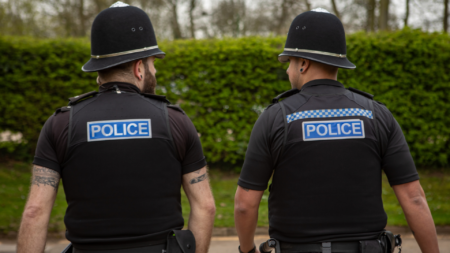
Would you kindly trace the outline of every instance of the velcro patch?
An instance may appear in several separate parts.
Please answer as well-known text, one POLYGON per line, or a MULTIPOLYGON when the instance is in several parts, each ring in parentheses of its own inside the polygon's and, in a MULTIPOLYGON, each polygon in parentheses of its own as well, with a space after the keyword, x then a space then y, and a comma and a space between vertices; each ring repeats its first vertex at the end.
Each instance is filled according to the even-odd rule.
POLYGON ((333 140, 348 139, 354 139, 365 138, 364 125, 364 121, 357 119, 353 119, 349 120, 342 120, 320 121, 308 121, 302 122, 303 137, 303 141, 333 140))
POLYGON ((151 119, 131 119, 127 120, 119 120, 99 121, 87 122, 87 138, 89 142, 94 141, 117 140, 129 139, 152 138, 151 123, 151 119))

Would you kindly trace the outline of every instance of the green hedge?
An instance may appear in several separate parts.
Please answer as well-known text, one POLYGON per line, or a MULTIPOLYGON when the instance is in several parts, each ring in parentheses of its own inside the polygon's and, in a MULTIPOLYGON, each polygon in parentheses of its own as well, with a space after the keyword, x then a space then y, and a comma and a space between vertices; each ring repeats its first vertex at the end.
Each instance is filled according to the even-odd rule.
MULTIPOLYGON (((259 114, 270 102, 272 97, 291 87, 286 74, 287 65, 277 62, 277 56, 282 50, 285 38, 269 38, 251 37, 238 39, 208 40, 186 40, 160 43, 160 47, 167 53, 166 59, 157 61, 157 93, 165 95, 174 103, 179 103, 193 121, 199 133, 208 162, 233 164, 238 168, 243 160, 251 130, 259 114)), ((338 79, 346 85, 375 94, 377 99, 388 106, 402 127, 417 165, 421 167, 444 167, 449 165, 450 127, 449 111, 450 65, 450 39, 448 35, 424 33, 412 30, 404 30, 399 32, 374 34, 358 33, 348 36, 348 58, 357 65, 357 70, 341 70, 338 79)), ((32 154, 42 125, 55 108, 65 105, 68 97, 96 89, 95 74, 82 73, 81 67, 90 57, 89 43, 85 40, 39 40, 28 38, 0 37, 0 131, 9 130, 22 133, 27 142, 18 149, 15 155, 23 155, 24 150, 32 154)), ((4 154, 14 149, 0 146, 0 151, 4 154)))

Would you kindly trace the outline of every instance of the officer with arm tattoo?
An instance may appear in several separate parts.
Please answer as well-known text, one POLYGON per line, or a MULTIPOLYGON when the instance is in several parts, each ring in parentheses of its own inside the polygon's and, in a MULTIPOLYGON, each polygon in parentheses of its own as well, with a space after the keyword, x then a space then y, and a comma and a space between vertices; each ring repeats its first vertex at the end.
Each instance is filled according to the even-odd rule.
POLYGON ((258 217, 258 209, 262 195, 272 175, 272 183, 269 188, 269 232, 272 239, 260 248, 264 251, 274 247, 280 253, 314 252, 381 253, 393 252, 395 246, 401 244, 401 238, 385 230, 387 219, 381 196, 381 178, 383 169, 404 211, 407 220, 422 251, 433 253, 439 252, 434 223, 409 149, 399 125, 385 105, 373 100, 373 95, 351 88, 347 89, 337 80, 338 68, 352 69, 356 67, 346 58, 346 45, 344 28, 337 17, 323 9, 317 9, 301 14, 294 19, 290 27, 284 51, 279 57, 280 62, 289 62, 287 73, 293 89, 281 94, 273 100, 273 104, 265 110, 254 125, 235 197, 235 221, 240 243, 240 252, 261 252, 254 243, 254 234, 258 217))
POLYGON ((28 200, 24 211, 18 239, 18 253, 44 252, 48 222, 61 177, 68 204, 64 221, 67 229, 66 237, 72 244, 64 252, 89 253, 110 252, 114 253, 165 252, 207 253, 214 221, 215 207, 208 179, 205 159, 196 129, 188 117, 180 108, 170 105, 164 96, 155 95, 156 83, 154 61, 166 55, 158 47, 152 25, 146 13, 140 9, 118 2, 100 13, 94 20, 91 36, 92 57, 81 69, 86 72, 98 72, 99 90, 70 98, 69 106, 60 108, 45 123, 40 135, 34 160, 32 184, 28 200), (180 195, 181 185, 186 193, 191 207, 188 230, 181 230, 184 225, 181 208, 180 195))

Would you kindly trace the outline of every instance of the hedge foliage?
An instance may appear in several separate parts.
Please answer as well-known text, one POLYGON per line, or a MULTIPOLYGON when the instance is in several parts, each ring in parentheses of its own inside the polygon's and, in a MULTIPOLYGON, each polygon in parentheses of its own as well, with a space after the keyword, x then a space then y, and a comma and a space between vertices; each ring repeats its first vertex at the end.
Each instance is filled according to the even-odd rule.
MULTIPOLYGON (((270 102, 272 97, 291 88, 285 71, 288 65, 277 62, 277 56, 282 50, 285 38, 272 38, 250 37, 241 39, 185 40, 159 43, 160 47, 167 55, 165 59, 157 61, 158 94, 166 95, 174 103, 180 104, 197 127, 207 159, 213 163, 222 162, 239 166, 243 160, 252 127, 261 112, 270 102)), ((357 66, 356 70, 340 70, 338 79, 347 87, 353 87, 375 94, 377 100, 386 104, 402 127, 416 163, 420 167, 444 167, 450 164, 450 121, 449 117, 450 101, 450 36, 441 34, 431 34, 413 30, 404 30, 399 32, 371 34, 358 33, 348 36, 348 57, 357 66)), ((66 104, 69 97, 97 89, 96 74, 82 72, 81 67, 90 57, 89 43, 85 40, 39 40, 28 38, 0 37, 0 131, 9 130, 22 133, 27 142, 21 144, 20 155, 26 150, 32 155, 42 125, 55 109, 66 104)), ((0 145, 0 151, 5 154, 8 150, 0 145)))

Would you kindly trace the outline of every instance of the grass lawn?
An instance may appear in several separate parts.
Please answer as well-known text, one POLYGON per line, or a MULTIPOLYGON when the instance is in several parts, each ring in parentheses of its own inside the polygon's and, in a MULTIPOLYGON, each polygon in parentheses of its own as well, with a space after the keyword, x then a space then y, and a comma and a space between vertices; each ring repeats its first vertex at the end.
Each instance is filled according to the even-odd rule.
MULTIPOLYGON (((20 219, 25 203, 29 189, 31 171, 31 167, 28 163, 17 163, 0 164, 0 233, 4 234, 18 230, 20 219)), ((448 169, 445 173, 439 172, 434 172, 420 171, 421 183, 425 191, 429 205, 433 215, 436 225, 450 225, 450 172, 448 169)), ((211 170, 210 173, 211 183, 212 187, 217 209, 215 223, 215 227, 234 227, 233 213, 234 203, 233 205, 235 191, 236 191, 238 175, 230 173, 211 170)), ((385 175, 383 178, 383 196, 384 206, 388 216, 388 225, 399 225, 403 226, 407 225, 402 211, 391 188, 388 183, 385 175)), ((50 221, 49 230, 53 232, 64 231, 63 217, 67 206, 64 193, 62 186, 60 186, 54 208, 53 209, 50 221)), ((259 211, 258 226, 268 226, 268 212, 267 208, 268 200, 268 190, 264 194, 259 211)), ((189 213, 189 203, 182 190, 182 197, 183 215, 187 221, 189 213)))

